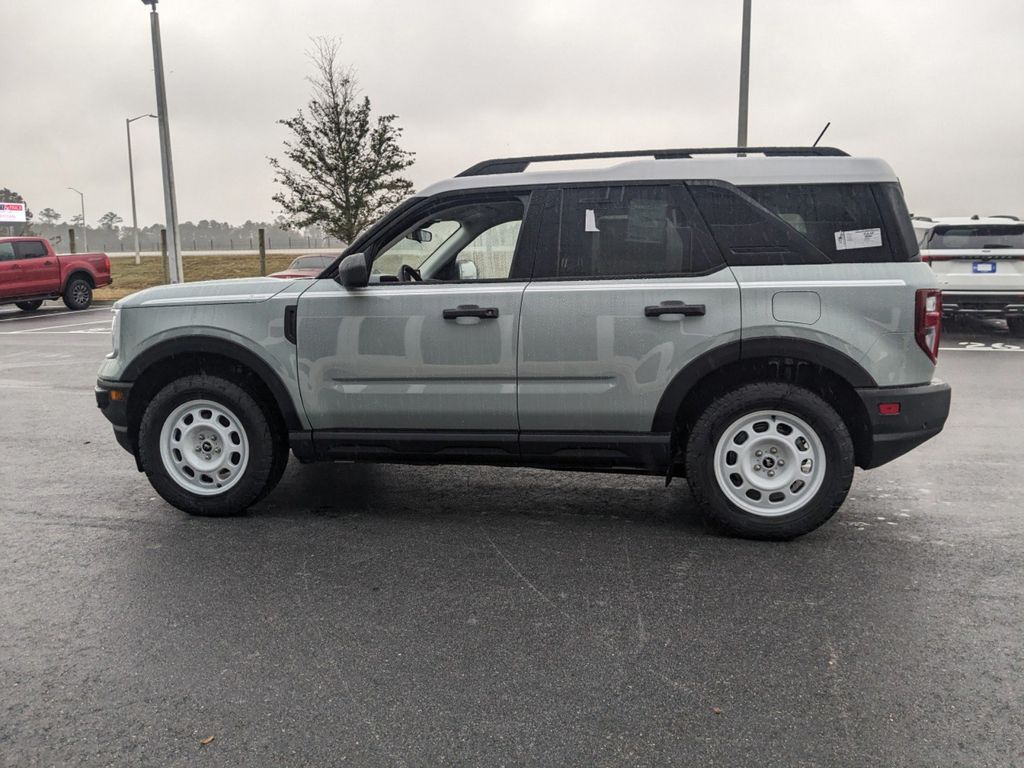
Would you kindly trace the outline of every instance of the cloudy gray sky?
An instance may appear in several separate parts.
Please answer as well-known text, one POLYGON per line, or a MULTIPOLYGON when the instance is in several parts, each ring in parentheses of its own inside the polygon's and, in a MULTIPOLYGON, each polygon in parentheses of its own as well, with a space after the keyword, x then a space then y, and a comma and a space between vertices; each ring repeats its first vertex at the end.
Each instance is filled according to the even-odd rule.
MULTIPOLYGON (((266 156, 279 153, 286 131, 274 121, 292 115, 308 98, 306 49, 311 35, 340 35, 343 55, 378 110, 399 114, 405 147, 418 155, 410 176, 419 188, 488 156, 646 147, 731 145, 735 142, 741 0, 437 0, 417 3, 410 0, 162 0, 160 8, 180 219, 265 220, 279 212, 270 198, 275 189, 266 156)), ((887 159, 901 176, 912 211, 931 214, 1024 213, 1024 94, 1021 87, 1024 5, 1014 0, 753 0, 750 144, 810 144, 828 119, 833 123, 823 143, 887 159)), ((0 104, 0 185, 21 192, 35 212, 49 205, 70 218, 79 206, 70 184, 86 192, 86 216, 92 223, 106 210, 130 217, 124 118, 155 110, 148 12, 138 0, 0 0, 0 104)), ((132 125, 141 223, 163 219, 155 120, 132 125)))

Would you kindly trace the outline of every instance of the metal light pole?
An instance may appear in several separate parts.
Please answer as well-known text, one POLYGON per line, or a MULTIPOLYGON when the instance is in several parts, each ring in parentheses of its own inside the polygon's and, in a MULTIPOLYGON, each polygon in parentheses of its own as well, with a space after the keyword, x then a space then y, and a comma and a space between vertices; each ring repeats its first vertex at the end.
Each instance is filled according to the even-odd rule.
POLYGON ((741 51, 740 76, 739 109, 737 147, 747 147, 748 101, 749 73, 751 0, 743 0, 741 51))
POLYGON ((126 120, 127 143, 130 181, 131 202, 132 214, 132 224, 134 236, 135 256, 134 264, 139 265, 141 261, 140 256, 140 242, 139 231, 137 221, 136 200, 134 180, 132 151, 130 126, 132 122, 147 117, 156 118, 156 115, 148 114, 144 114, 126 120))
POLYGON ((68 187, 66 188, 77 193, 80 197, 83 234, 83 247, 85 252, 88 252, 87 231, 87 227, 85 218, 84 199, 84 193, 72 187, 68 187))
POLYGON ((156 92, 163 178, 167 240, 167 252, 168 278, 170 283, 178 283, 183 281, 183 274, 174 180, 167 104, 158 13, 156 7, 158 0, 142 0, 143 4, 151 6, 150 16, 156 92))

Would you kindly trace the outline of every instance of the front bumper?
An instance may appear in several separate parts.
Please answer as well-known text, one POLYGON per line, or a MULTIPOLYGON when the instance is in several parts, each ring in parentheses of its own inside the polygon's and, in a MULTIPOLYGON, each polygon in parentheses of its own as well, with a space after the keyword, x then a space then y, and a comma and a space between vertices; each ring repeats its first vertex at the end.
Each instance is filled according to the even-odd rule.
POLYGON ((868 469, 880 466, 906 453, 936 435, 941 431, 948 416, 951 399, 951 388, 944 382, 936 380, 928 384, 909 387, 858 388, 857 392, 866 410, 870 427, 868 439, 863 455, 858 457, 859 466, 868 469), (898 413, 891 413, 894 404, 899 404, 898 413), (889 410, 890 414, 883 414, 881 410, 889 410))
POLYGON ((95 388, 95 394, 97 405, 107 419, 112 423, 116 440, 129 453, 135 454, 135 448, 128 432, 128 409, 127 405, 128 397, 132 384, 130 383, 99 379, 95 388))

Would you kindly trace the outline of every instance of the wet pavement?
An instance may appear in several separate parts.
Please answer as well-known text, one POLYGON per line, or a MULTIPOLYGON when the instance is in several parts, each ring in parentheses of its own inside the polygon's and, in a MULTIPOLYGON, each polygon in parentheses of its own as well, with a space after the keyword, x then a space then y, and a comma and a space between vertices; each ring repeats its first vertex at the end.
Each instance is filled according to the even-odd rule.
POLYGON ((954 386, 953 412, 943 434, 907 456, 872 472, 858 471, 848 502, 832 522, 794 543, 766 544, 725 538, 704 527, 683 481, 666 488, 655 478, 513 469, 290 464, 280 487, 244 518, 190 519, 159 500, 95 407, 92 391, 98 363, 109 347, 109 311, 65 314, 54 306, 34 318, 0 307, 0 765, 435 765, 1008 766, 1024 764, 1024 476, 1020 461, 1024 423, 1024 340, 1012 340, 999 322, 973 322, 948 328, 938 374, 954 386))

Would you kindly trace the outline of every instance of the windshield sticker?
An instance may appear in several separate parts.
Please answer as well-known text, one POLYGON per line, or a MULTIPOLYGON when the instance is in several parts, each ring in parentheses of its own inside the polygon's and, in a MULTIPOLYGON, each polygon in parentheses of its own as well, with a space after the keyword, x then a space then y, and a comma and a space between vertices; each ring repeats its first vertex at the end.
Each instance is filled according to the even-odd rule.
POLYGON ((594 209, 585 209, 585 232, 598 232, 600 231, 597 225, 594 209))
POLYGON ((837 250, 878 247, 882 246, 882 234, 880 228, 843 231, 834 232, 836 247, 837 250))

